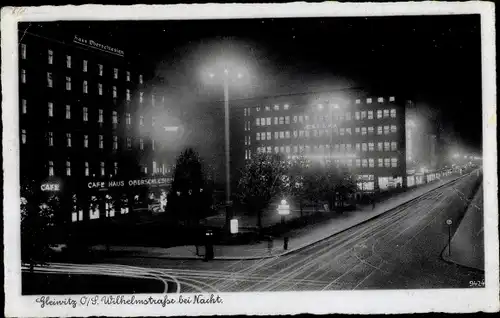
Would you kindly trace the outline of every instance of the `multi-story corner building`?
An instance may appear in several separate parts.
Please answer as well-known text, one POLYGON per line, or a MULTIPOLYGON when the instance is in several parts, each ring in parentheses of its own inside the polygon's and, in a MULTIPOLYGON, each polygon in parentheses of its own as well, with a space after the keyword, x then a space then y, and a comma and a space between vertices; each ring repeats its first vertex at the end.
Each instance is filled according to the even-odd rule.
POLYGON ((231 159, 233 179, 238 179, 239 171, 255 152, 281 153, 290 158, 303 153, 312 160, 322 163, 329 160, 338 166, 345 166, 355 177, 360 191, 384 190, 391 187, 406 187, 405 134, 405 100, 399 97, 390 95, 370 95, 355 89, 330 93, 293 95, 239 101, 237 106, 232 108, 231 123, 231 159))
MULTIPOLYGON (((67 197, 76 194, 86 203, 91 196, 98 201, 107 195, 116 196, 123 194, 146 196, 155 186, 158 191, 167 187, 174 158, 170 154, 170 150, 164 140, 165 129, 162 121, 156 118, 165 112, 164 98, 155 93, 155 89, 146 84, 151 77, 147 67, 137 56, 105 42, 68 30, 54 32, 51 28, 21 25, 19 33, 19 104, 20 168, 21 182, 28 179, 39 183, 41 191, 56 192, 67 197)), ((96 214, 84 208, 79 213, 62 217, 74 221, 103 217, 103 212, 96 214)))

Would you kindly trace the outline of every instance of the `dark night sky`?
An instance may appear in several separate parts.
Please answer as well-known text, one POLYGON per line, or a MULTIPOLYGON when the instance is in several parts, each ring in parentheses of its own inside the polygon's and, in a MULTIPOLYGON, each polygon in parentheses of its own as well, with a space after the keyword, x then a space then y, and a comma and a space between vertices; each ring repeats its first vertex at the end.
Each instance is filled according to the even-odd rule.
POLYGON ((77 23, 76 29, 85 24, 86 33, 121 46, 126 50, 139 51, 156 65, 158 73, 172 90, 200 91, 200 65, 207 64, 214 55, 208 53, 225 43, 232 43, 241 59, 248 62, 254 88, 245 95, 261 95, 322 90, 325 84, 330 85, 365 87, 378 86, 391 88, 398 92, 402 91, 432 110, 438 110, 436 119, 441 119, 447 132, 453 131, 466 144, 479 151, 481 146, 481 72, 480 15, 443 16, 326 18, 181 21, 118 22, 105 22, 77 23))

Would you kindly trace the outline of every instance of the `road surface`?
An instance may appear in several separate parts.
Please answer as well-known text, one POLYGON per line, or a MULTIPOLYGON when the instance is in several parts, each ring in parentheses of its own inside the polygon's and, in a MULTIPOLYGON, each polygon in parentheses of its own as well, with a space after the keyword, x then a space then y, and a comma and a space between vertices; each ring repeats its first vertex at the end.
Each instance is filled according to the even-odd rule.
MULTIPOLYGON (((469 282, 484 280, 484 273, 445 262, 440 256, 448 241, 448 228, 445 220, 452 219, 452 235, 459 223, 468 202, 468 193, 472 192, 473 186, 478 178, 476 174, 471 174, 453 182, 449 183, 374 219, 289 255, 260 260, 230 261, 215 260, 210 262, 203 262, 199 260, 174 260, 147 258, 118 258, 102 260, 103 262, 126 264, 144 268, 143 274, 158 275, 177 288, 168 288, 174 292, 218 292, 324 290, 408 289, 431 288, 469 288, 469 282)), ((116 266, 102 264, 98 266, 116 266)))

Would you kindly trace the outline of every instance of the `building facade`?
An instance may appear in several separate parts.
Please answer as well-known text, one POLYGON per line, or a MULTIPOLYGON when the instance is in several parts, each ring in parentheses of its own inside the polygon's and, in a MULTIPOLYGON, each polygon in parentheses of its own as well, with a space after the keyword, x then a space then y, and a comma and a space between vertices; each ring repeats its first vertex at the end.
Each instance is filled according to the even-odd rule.
POLYGON ((348 169, 356 179, 359 190, 368 192, 406 186, 405 135, 405 100, 391 95, 369 95, 356 89, 338 92, 282 96, 276 97, 242 101, 231 110, 232 130, 231 156, 232 174, 237 180, 239 171, 255 152, 280 153, 289 158, 303 154, 311 160, 320 163, 330 161, 338 167, 342 166, 348 169))
POLYGON ((63 196, 78 196, 79 205, 78 212, 62 217, 68 220, 76 221, 111 216, 118 212, 109 213, 105 198, 117 200, 119 195, 144 196, 155 188, 157 193, 167 188, 174 161, 167 143, 162 140, 163 127, 161 122, 155 122, 155 118, 165 112, 164 97, 156 94, 153 86, 147 84, 152 76, 137 57, 117 47, 71 31, 55 33, 48 29, 32 27, 26 31, 20 26, 19 37, 19 98, 20 170, 21 180, 32 180, 40 185, 40 190, 53 194, 58 193, 63 196), (95 201, 100 212, 96 213, 87 202, 95 201))

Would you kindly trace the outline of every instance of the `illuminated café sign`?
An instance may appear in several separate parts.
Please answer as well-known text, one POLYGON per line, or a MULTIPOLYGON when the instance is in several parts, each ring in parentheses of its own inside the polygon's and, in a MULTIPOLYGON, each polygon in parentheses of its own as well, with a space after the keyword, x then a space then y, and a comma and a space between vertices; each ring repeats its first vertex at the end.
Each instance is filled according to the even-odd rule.
POLYGON ((172 180, 172 178, 168 178, 164 177, 165 178, 154 178, 140 179, 124 181, 125 180, 117 181, 94 181, 88 182, 87 186, 91 189, 100 188, 118 188, 128 186, 132 187, 137 186, 145 186, 164 185, 169 184, 172 180))
POLYGON ((309 125, 305 125, 304 129, 308 130, 315 129, 333 128, 335 128, 338 126, 334 124, 311 124, 309 125))
POLYGON ((105 52, 123 57, 124 55, 124 51, 110 46, 108 45, 102 44, 95 41, 80 37, 76 35, 75 34, 73 41, 75 43, 95 49, 100 50, 105 52))
POLYGON ((41 185, 41 190, 44 191, 50 191, 55 192, 60 191, 60 185, 57 183, 44 183, 42 184, 41 185))

